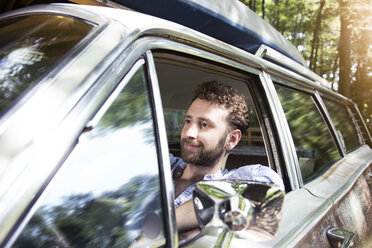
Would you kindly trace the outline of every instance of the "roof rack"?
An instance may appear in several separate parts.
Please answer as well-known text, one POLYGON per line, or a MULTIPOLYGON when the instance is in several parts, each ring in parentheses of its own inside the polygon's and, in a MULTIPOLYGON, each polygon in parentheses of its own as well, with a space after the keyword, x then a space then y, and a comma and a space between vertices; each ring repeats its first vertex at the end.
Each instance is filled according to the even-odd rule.
POLYGON ((263 45, 268 46, 298 63, 303 66, 307 67, 305 60, 295 46, 294 46, 281 34, 277 30, 238 0, 159 0, 155 1, 151 0, 111 0, 116 3, 137 11, 175 22, 198 31, 205 34, 254 54, 263 45))
POLYGON ((290 70, 294 71, 302 75, 303 76, 308 78, 319 83, 319 84, 329 88, 329 82, 328 82, 324 79, 315 73, 313 72, 308 68, 288 57, 266 45, 261 45, 257 51, 256 50, 255 56, 259 57, 274 63, 279 64, 285 67, 290 70))

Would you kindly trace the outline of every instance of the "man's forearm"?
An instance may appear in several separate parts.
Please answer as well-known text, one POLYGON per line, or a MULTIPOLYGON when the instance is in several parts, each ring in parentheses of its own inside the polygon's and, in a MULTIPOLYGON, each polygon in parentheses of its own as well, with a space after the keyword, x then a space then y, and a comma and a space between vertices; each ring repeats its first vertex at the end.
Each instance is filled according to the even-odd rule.
POLYGON ((177 228, 179 232, 182 232, 194 229, 198 227, 197 217, 196 216, 192 199, 176 208, 176 214, 177 228))

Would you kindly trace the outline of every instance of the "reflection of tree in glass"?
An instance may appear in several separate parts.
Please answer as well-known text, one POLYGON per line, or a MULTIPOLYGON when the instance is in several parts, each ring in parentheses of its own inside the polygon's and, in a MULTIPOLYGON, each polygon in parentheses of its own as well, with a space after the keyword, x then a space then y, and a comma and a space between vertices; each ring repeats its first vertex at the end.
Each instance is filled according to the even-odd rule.
MULTIPOLYGON (((49 243, 44 245, 44 241, 39 239, 40 236, 47 235, 49 240, 54 242, 52 246, 58 246, 61 240, 69 247, 127 247, 142 234, 142 220, 148 212, 161 214, 161 205, 159 181, 158 175, 153 176, 142 174, 132 178, 115 191, 108 191, 96 196, 91 194, 69 195, 62 203, 55 206, 50 206, 38 211, 33 219, 40 220, 37 225, 26 227, 16 245, 20 243, 24 238, 43 245, 38 246, 50 247, 49 243), (35 233, 42 228, 47 229, 50 234, 29 235, 35 233)), ((142 66, 135 74, 116 97, 97 124, 87 136, 93 140, 97 136, 107 135, 103 143, 98 142, 94 145, 110 144, 110 138, 126 138, 119 135, 121 129, 131 126, 138 125, 135 131, 140 131, 141 139, 145 139, 149 142, 154 142, 154 138, 150 106, 149 95, 146 89, 146 82, 145 71, 142 66)))
POLYGON ((0 74, 2 75, 0 81, 0 114, 7 109, 16 99, 20 95, 33 84, 35 80, 39 78, 45 71, 47 67, 43 61, 46 58, 42 56, 36 61, 31 58, 32 54, 39 53, 37 45, 31 45, 35 42, 35 38, 29 38, 27 39, 18 41, 11 50, 3 51, 0 55, 0 74))
POLYGON ((249 108, 249 121, 250 125, 248 126, 253 127, 260 127, 258 120, 257 114, 256 113, 253 107, 251 105, 249 108))
MULTIPOLYGON (((149 124, 152 119, 150 108, 149 94, 146 85, 146 77, 144 68, 142 66, 135 74, 120 93, 105 113, 103 117, 98 124, 98 130, 99 135, 106 134, 112 131, 112 130, 134 125, 149 124)), ((145 137, 149 137, 147 140, 148 143, 153 143, 153 127, 152 125, 144 131, 146 133, 145 137)))
POLYGON ((13 104, 16 99, 39 79, 69 51, 90 32, 92 25, 72 18, 52 15, 28 15, 0 21, 0 39, 1 43, 0 48, 0 113, 2 113, 13 104))
POLYGON ((356 148, 356 147, 360 146, 360 143, 357 130, 356 130, 352 119, 345 106, 327 99, 323 99, 324 102, 331 116, 332 121, 334 124, 337 130, 341 132, 342 137, 345 143, 346 149, 348 151, 350 151, 356 148))
POLYGON ((332 137, 311 96, 292 90, 282 87, 277 86, 277 91, 290 127, 296 148, 299 150, 303 150, 307 152, 307 154, 312 154, 315 159, 314 171, 320 171, 331 164, 340 157, 332 137))
POLYGON ((185 110, 165 110, 164 113, 165 122, 167 131, 167 136, 168 142, 173 143, 179 143, 180 141, 180 135, 183 127, 184 121, 184 119, 186 112, 185 110))
POLYGON ((102 128, 113 128, 115 129, 136 124, 143 124, 151 120, 151 113, 149 108, 150 104, 149 103, 148 94, 147 90, 145 86, 145 74, 143 68, 140 68, 136 73, 130 81, 121 92, 109 108, 102 119, 100 120, 99 125, 102 128))
POLYGON ((158 177, 142 175, 133 178, 128 182, 115 191, 110 192, 106 192, 98 196, 94 196, 90 194, 71 195, 64 200, 62 204, 52 207, 44 206, 39 209, 27 225, 14 245, 14 247, 20 248, 25 247, 95 247, 99 248, 106 247, 128 247, 136 238, 140 236, 142 231, 141 220, 150 211, 160 213, 160 193, 158 177))

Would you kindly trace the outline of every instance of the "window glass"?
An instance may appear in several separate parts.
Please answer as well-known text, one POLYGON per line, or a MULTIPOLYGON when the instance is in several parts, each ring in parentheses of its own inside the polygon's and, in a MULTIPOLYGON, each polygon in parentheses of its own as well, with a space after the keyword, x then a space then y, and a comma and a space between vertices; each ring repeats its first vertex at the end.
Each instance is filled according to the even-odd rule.
MULTIPOLYGON (((153 123, 147 89, 144 69, 140 68, 120 92, 111 104, 112 97, 108 100, 109 106, 92 130, 82 135, 78 144, 71 155, 48 187, 41 199, 39 207, 12 247, 130 247, 152 247, 165 244, 162 213, 158 163, 153 123)), ((106 109, 106 104, 101 109, 106 109)))
POLYGON ((321 173, 339 159, 340 155, 333 138, 311 95, 284 87, 276 85, 276 88, 281 102, 291 131, 299 161, 303 181, 306 182, 314 178, 321 173))
POLYGON ((358 132, 354 124, 353 120, 346 107, 346 106, 338 102, 333 101, 325 98, 323 100, 327 108, 332 120, 333 124, 334 124, 338 134, 341 141, 345 147, 346 151, 351 151, 360 146, 362 143, 358 134, 358 132))
POLYGON ((249 117, 250 123, 249 127, 245 133, 243 134, 241 139, 239 143, 238 142, 238 147, 248 147, 246 146, 253 147, 264 147, 264 143, 262 135, 260 126, 258 121, 258 117, 256 113, 255 109, 253 106, 249 106, 249 117))
POLYGON ((93 26, 83 21, 64 16, 50 15, 29 15, 0 21, 0 115, 4 113, 16 100, 17 98, 31 86, 42 76, 91 31, 93 26))

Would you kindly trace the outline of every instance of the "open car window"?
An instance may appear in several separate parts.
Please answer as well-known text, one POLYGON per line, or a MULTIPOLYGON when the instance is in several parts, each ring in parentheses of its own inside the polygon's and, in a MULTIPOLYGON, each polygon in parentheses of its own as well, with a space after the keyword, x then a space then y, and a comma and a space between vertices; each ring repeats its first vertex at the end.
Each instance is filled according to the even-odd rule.
POLYGON ((154 54, 155 64, 162 98, 170 153, 176 156, 180 156, 180 136, 184 121, 184 116, 193 99, 193 92, 198 85, 208 81, 214 80, 221 83, 227 84, 237 89, 244 94, 250 110, 250 125, 246 133, 243 134, 242 138, 237 147, 230 151, 226 157, 225 164, 225 169, 233 169, 241 166, 253 164, 260 164, 269 166, 268 157, 259 121, 248 86, 254 79, 248 75, 232 71, 197 59, 159 52, 154 54))

